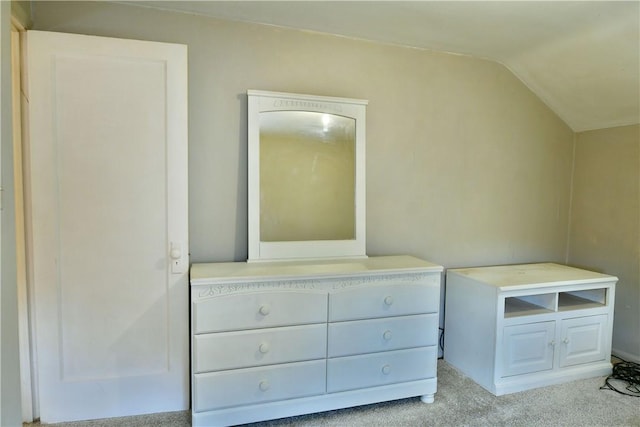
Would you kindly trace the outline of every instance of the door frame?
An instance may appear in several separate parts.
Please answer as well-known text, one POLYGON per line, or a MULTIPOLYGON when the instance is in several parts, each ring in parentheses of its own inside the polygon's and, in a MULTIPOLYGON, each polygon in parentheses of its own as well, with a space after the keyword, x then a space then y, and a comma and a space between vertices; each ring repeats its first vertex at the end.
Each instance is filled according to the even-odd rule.
POLYGON ((28 110, 26 106, 28 99, 26 84, 26 70, 24 65, 25 37, 26 29, 15 16, 11 16, 12 93, 13 154, 14 177, 16 252, 16 270, 18 309, 19 346, 22 413, 23 422, 31 422, 38 417, 37 386, 37 374, 32 363, 36 358, 36 349, 32 341, 34 324, 30 316, 30 308, 32 304, 30 297, 28 275, 28 254, 27 224, 26 217, 28 206, 25 184, 25 166, 23 152, 28 134, 28 110))
POLYGON ((25 103, 27 102, 24 60, 24 36, 26 29, 17 18, 11 16, 11 57, 12 91, 13 156, 16 230, 16 277, 18 301, 18 344, 20 355, 20 378, 22 409, 22 422, 32 422, 37 416, 37 396, 33 393, 36 389, 33 385, 33 381, 37 378, 32 362, 32 355, 36 350, 31 341, 33 334, 31 328, 33 324, 29 316, 30 309, 29 290, 27 267, 27 252, 25 196, 23 151, 25 147, 25 141, 28 136, 27 129, 27 109, 25 103))

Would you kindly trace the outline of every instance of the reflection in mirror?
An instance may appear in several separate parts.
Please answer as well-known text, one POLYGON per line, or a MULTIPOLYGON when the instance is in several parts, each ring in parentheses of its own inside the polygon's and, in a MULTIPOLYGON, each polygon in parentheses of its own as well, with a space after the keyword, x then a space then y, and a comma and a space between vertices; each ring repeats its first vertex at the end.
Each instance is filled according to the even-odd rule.
POLYGON ((365 195, 365 112, 367 101, 352 99, 249 90, 248 95, 248 217, 249 261, 266 261, 300 259, 343 258, 366 258, 365 195))
POLYGON ((306 111, 269 111, 260 113, 260 240, 265 242, 319 240, 344 240, 355 239, 355 119, 332 114, 306 111))

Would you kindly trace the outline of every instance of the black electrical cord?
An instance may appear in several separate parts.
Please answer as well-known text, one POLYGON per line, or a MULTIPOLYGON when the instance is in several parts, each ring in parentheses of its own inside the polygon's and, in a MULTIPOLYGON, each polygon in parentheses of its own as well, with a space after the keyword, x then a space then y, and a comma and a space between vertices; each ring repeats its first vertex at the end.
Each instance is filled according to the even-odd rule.
POLYGON ((615 363, 612 370, 612 374, 605 379, 605 384, 599 389, 609 389, 628 396, 640 397, 640 364, 625 361, 621 358, 622 362, 615 363), (626 387, 622 383, 626 383, 626 387))

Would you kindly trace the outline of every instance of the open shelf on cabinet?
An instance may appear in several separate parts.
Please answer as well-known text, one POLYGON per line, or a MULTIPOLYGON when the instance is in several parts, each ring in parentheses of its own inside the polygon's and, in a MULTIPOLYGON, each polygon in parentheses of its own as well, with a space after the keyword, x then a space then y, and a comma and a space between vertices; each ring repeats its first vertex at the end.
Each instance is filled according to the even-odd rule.
POLYGON ((549 293, 545 294, 527 295, 513 297, 509 297, 505 298, 504 314, 506 318, 529 315, 542 314, 554 312, 555 310, 556 293, 549 293))
POLYGON ((597 288, 595 289, 568 291, 553 293, 537 294, 506 297, 504 301, 504 317, 509 318, 550 313, 558 311, 566 311, 587 309, 603 307, 607 305, 607 288, 597 288))
POLYGON ((581 290, 577 291, 559 292, 558 297, 558 311, 566 311, 602 307, 606 305, 607 301, 607 288, 597 288, 599 289, 581 290))

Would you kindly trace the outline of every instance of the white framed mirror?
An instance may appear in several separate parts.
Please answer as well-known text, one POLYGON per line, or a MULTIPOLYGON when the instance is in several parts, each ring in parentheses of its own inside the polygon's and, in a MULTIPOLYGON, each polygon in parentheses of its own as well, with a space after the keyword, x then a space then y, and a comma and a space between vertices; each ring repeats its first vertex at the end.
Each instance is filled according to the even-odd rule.
POLYGON ((248 90, 248 215, 249 261, 264 261, 356 257, 366 257, 365 190, 365 117, 367 101, 353 99, 248 90))

